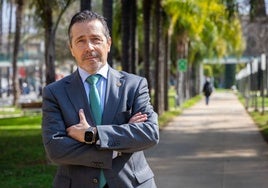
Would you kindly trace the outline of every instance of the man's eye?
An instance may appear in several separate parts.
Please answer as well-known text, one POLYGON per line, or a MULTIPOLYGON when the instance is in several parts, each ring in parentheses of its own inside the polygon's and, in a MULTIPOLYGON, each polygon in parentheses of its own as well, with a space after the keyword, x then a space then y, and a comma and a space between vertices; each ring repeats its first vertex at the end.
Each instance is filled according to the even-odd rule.
POLYGON ((76 43, 84 43, 86 41, 83 39, 79 39, 79 41, 78 39, 76 43))
POLYGON ((103 41, 102 40, 98 38, 95 38, 92 40, 94 44, 99 44, 103 41))
POLYGON ((75 45, 78 47, 84 47, 86 44, 86 40, 84 39, 79 39, 75 41, 75 45))

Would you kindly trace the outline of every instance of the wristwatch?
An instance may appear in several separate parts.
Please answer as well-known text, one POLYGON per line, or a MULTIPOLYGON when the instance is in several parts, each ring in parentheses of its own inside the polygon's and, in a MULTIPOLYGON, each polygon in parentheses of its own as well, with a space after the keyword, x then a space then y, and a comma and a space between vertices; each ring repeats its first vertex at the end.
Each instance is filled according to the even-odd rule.
POLYGON ((86 144, 91 144, 95 143, 96 139, 97 130, 96 127, 89 127, 86 131, 84 136, 84 140, 86 144))

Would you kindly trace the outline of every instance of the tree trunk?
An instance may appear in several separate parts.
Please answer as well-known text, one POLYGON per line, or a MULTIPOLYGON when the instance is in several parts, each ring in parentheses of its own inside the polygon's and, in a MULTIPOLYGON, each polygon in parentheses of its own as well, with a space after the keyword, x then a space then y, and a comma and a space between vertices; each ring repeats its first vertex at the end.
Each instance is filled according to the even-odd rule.
POLYGON ((3 40, 3 29, 2 25, 3 15, 3 0, 0 0, 0 53, 2 53, 2 48, 3 42, 2 38, 3 40))
POLYGON ((160 115, 164 112, 164 84, 163 86, 164 80, 164 63, 163 40, 162 36, 163 20, 161 17, 161 2, 162 1, 159 0, 155 1, 155 61, 155 95, 154 99, 155 99, 154 107, 157 113, 160 115))
POLYGON ((177 79, 176 77, 177 83, 176 89, 177 93, 177 105, 180 106, 181 106, 182 102, 183 104, 184 96, 183 87, 184 73, 180 71, 178 71, 177 74, 177 79))
POLYGON ((122 0, 122 51, 122 66, 123 70, 128 71, 126 72, 136 73, 135 68, 136 70, 136 64, 135 66, 136 60, 136 50, 135 46, 136 40, 136 0, 122 0))
POLYGON ((252 19, 256 17, 266 17, 266 13, 265 0, 250 0, 250 15, 252 19))
POLYGON ((169 36, 167 32, 165 35, 165 42, 164 47, 165 45, 164 62, 164 110, 167 111, 169 110, 169 95, 168 97, 169 89, 169 61, 168 63, 169 59, 169 36))
POLYGON ((191 66, 188 66, 187 71, 184 73, 186 74, 185 77, 185 82, 184 80, 185 86, 184 90, 185 92, 185 100, 188 100, 190 97, 190 89, 191 77, 192 73, 191 66))
MULTIPOLYGON (((7 57, 9 61, 11 58, 11 37, 12 37, 11 33, 12 19, 13 5, 14 4, 10 3, 9 19, 8 28, 8 36, 7 51, 7 57)), ((10 96, 11 94, 11 90, 10 75, 10 71, 11 67, 8 67, 7 80, 8 87, 7 96, 10 96)))
POLYGON ((131 4, 130 20, 129 22, 130 26, 129 30, 130 28, 129 34, 130 32, 130 57, 131 73, 137 74, 136 67, 137 67, 136 62, 136 46, 135 48, 136 40, 136 7, 136 0, 131 0, 130 4, 131 4))
POLYGON ((55 58, 55 33, 53 30, 53 21, 52 8, 48 3, 44 3, 44 9, 45 15, 46 15, 44 20, 45 36, 45 54, 46 76, 45 74, 46 80, 46 85, 51 83, 55 81, 56 80, 55 71, 55 64, 54 66, 55 58))
MULTIPOLYGON (((103 12, 103 16, 106 18, 108 27, 109 29, 110 34, 112 37, 112 33, 113 17, 113 0, 103 0, 103 4, 102 8, 103 12)), ((108 55, 108 61, 109 65, 113 67, 113 43, 110 50, 110 53, 108 55)))
POLYGON ((152 81, 150 67, 150 30, 150 26, 151 4, 151 0, 144 0, 143 3, 143 31, 144 35, 143 52, 143 58, 144 64, 145 76, 148 82, 148 84, 150 95, 151 97, 152 81))
MULTIPOLYGON (((3 15, 3 0, 0 0, 0 55, 4 55, 2 48, 3 50, 3 39, 2 41, 3 37, 3 29, 2 25, 3 15)), ((2 89, 2 76, 3 78, 2 73, 2 68, 0 68, 0 89, 2 89)), ((0 92, 0 97, 2 97, 2 92, 0 92)))
POLYGON ((159 70, 158 74, 159 80, 159 84, 158 82, 159 88, 158 92, 159 94, 159 104, 158 112, 160 115, 164 112, 165 106, 165 70, 165 61, 164 59, 165 55, 164 38, 165 37, 163 33, 163 21, 161 17, 160 18, 160 24, 159 24, 161 29, 160 30, 160 35, 159 52, 159 58, 158 62, 159 70))
POLYGON ((121 0, 122 8, 122 63, 122 70, 126 71, 127 72, 131 72, 130 59, 129 50, 130 52, 130 37, 129 33, 130 29, 130 23, 129 25, 130 19, 130 15, 131 3, 129 3, 129 0, 121 0))
POLYGON ((154 98, 154 108, 157 113, 159 113, 160 109, 159 108, 160 98, 160 94, 159 92, 160 88, 159 84, 160 80, 158 75, 159 75, 160 66, 159 63, 159 47, 160 39, 159 41, 160 33, 160 28, 159 24, 160 18, 160 14, 159 10, 160 8, 160 4, 159 0, 156 0, 155 3, 154 11, 154 15, 155 23, 154 22, 155 28, 155 62, 154 79, 155 77, 154 84, 155 91, 154 98))
POLYGON ((91 10, 91 0, 80 0, 80 9, 81 11, 86 10, 91 10))
POLYGON ((16 3, 17 3, 16 16, 16 23, 15 36, 13 54, 13 58, 12 62, 13 72, 12 78, 13 84, 13 93, 14 97, 13 100, 13 104, 14 106, 18 106, 18 98, 20 93, 19 92, 18 80, 17 75, 17 60, 19 51, 20 41, 20 35, 22 23, 23 5, 23 0, 17 0, 16 3))
POLYGON ((197 74, 196 69, 198 68, 198 64, 194 64, 194 66, 191 66, 191 72, 190 87, 190 97, 192 97, 196 95, 197 93, 197 91, 196 91, 198 87, 196 87, 196 80, 198 80, 197 77, 196 72, 197 74))
POLYGON ((10 3, 9 19, 8 32, 8 44, 7 48, 8 54, 8 59, 12 58, 11 57, 11 41, 12 35, 11 31, 12 33, 11 29, 12 25, 12 21, 13 17, 12 19, 13 11, 13 5, 14 4, 10 3))
POLYGON ((46 85, 51 83, 55 81, 56 80, 55 69, 55 37, 57 28, 60 20, 63 14, 71 3, 72 1, 73 0, 68 0, 64 1, 65 4, 63 8, 57 10, 51 3, 47 3, 47 1, 43 0, 37 0, 33 2, 37 3, 36 4, 36 9, 37 9, 36 13, 42 20, 43 27, 45 31, 45 58, 46 72, 45 70, 46 85), (53 15, 57 13, 60 13, 55 16, 56 20, 54 25, 53 21, 53 15), (53 9, 54 7, 55 8, 55 12, 53 14, 53 9), (41 9, 42 11, 39 10, 41 9))
POLYGON ((55 69, 55 35, 53 31, 52 30, 52 25, 51 25, 47 28, 45 28, 45 56, 46 74, 46 85, 47 85, 55 81, 56 80, 55 69))

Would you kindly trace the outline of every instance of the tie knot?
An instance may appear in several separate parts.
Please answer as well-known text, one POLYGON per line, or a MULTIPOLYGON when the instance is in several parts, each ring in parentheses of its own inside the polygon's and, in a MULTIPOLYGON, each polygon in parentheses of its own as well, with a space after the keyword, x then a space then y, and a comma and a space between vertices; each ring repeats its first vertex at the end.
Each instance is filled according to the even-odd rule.
POLYGON ((89 76, 86 80, 89 84, 94 85, 97 83, 100 77, 100 75, 96 74, 89 76))

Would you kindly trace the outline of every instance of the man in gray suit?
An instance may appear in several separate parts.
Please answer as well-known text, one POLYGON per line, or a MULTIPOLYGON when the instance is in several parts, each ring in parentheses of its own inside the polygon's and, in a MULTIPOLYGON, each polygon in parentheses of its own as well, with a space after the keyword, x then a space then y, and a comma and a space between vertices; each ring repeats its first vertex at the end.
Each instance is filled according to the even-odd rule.
POLYGON ((44 146, 50 160, 58 165, 58 169, 52 187, 61 188, 97 188, 101 187, 118 188, 155 188, 154 175, 149 166, 142 151, 156 145, 159 141, 158 117, 151 106, 147 83, 146 79, 138 76, 121 71, 120 72, 110 67, 107 62, 107 57, 110 50, 111 40, 107 25, 103 17, 91 11, 84 11, 76 14, 72 19, 69 28, 70 50, 77 63, 78 68, 74 73, 58 81, 48 85, 43 90, 43 104, 42 133, 44 146), (96 106, 91 107, 95 101, 90 100, 90 89, 87 79, 91 75, 98 75, 99 79, 96 85, 100 101, 100 107, 102 115, 100 124, 96 123, 96 119, 94 112, 96 106))

